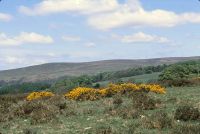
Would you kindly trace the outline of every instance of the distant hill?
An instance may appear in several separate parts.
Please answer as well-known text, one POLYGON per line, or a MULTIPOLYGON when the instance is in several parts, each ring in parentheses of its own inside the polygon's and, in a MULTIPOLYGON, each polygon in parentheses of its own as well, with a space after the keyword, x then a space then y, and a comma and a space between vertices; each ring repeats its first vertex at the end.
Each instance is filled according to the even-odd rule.
POLYGON ((85 74, 94 74, 102 72, 111 71, 116 71, 131 68, 143 66, 148 66, 152 65, 152 66, 156 65, 167 64, 171 64, 183 61, 194 60, 200 59, 200 57, 172 57, 170 58, 163 58, 149 59, 129 60, 114 60, 96 61, 92 62, 74 63, 51 63, 33 66, 23 68, 15 69, 10 70, 0 71, 0 81, 5 81, 7 82, 12 81, 16 81, 20 80, 24 82, 32 82, 56 79, 60 77, 67 76, 77 76, 85 74))

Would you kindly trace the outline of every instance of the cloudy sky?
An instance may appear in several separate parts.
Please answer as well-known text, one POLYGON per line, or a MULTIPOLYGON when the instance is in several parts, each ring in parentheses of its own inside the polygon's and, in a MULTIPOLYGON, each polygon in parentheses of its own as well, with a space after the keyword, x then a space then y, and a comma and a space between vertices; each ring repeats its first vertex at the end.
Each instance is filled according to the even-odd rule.
POLYGON ((195 56, 200 55, 200 2, 197 0, 114 0, 2 0, 0 3, 0 70, 15 68, 51 62, 79 62, 110 59, 135 59, 180 56, 195 56))

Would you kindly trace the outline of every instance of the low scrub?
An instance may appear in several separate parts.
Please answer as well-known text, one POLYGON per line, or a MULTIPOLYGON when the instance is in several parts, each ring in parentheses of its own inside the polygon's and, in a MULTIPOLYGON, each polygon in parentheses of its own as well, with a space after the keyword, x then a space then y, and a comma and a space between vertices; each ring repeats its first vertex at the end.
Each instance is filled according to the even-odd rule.
POLYGON ((74 89, 64 95, 66 98, 74 100, 95 100, 99 99, 103 97, 110 97, 117 94, 126 94, 130 92, 143 91, 148 92, 152 92, 160 94, 164 94, 166 93, 165 88, 164 88, 159 85, 143 84, 138 84, 128 83, 125 83, 121 84, 109 84, 109 86, 103 89, 96 89, 92 88, 80 87, 74 89))
POLYGON ((41 91, 43 92, 33 92, 29 94, 26 98, 26 100, 31 101, 36 99, 45 98, 46 98, 54 96, 55 95, 51 92, 41 91))
POLYGON ((141 121, 143 127, 147 128, 148 129, 161 129, 168 128, 172 128, 173 124, 173 120, 169 117, 167 113, 163 111, 159 111, 155 113, 148 117, 149 116, 144 116, 141 121))
POLYGON ((174 118, 177 120, 189 121, 190 120, 199 120, 200 118, 200 113, 198 109, 193 107, 194 106, 185 105, 183 106, 179 106, 176 110, 174 118))
POLYGON ((20 101, 16 103, 7 104, 7 105, 2 108, 2 109, 6 110, 0 112, 0 122, 4 122, 17 118, 23 118, 27 119, 30 118, 32 124, 43 123, 51 122, 52 121, 58 118, 56 116, 62 114, 67 116, 70 115, 74 115, 74 113, 75 113, 73 109, 74 107, 71 102, 67 101, 64 97, 65 96, 54 96, 48 99, 37 99, 30 101, 20 101))
POLYGON ((187 86, 200 85, 200 78, 192 78, 190 79, 182 79, 168 80, 161 81, 160 83, 166 86, 171 86, 180 87, 187 86))
POLYGON ((151 110, 156 109, 159 104, 161 104, 161 101, 160 100, 156 100, 152 98, 149 96, 148 95, 146 92, 133 92, 129 95, 132 99, 132 101, 133 107, 138 109, 145 110, 151 110))

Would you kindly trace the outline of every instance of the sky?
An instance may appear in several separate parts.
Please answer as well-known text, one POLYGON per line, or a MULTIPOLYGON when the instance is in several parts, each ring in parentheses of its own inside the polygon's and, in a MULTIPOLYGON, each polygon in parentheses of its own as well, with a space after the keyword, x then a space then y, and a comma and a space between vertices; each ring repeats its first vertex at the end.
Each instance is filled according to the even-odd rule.
POLYGON ((82 62, 102 60, 113 59, 140 59, 164 57, 175 57, 200 56, 200 2, 197 0, 114 0, 13 0, 2 0, 0 3, 0 70, 4 70, 40 64, 52 62, 82 62))

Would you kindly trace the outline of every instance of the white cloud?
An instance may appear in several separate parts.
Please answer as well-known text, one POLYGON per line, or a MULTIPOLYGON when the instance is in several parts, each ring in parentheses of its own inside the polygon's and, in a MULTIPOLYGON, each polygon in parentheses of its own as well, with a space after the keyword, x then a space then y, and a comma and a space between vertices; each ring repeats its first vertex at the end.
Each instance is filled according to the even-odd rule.
POLYGON ((64 41, 68 41, 73 42, 80 41, 81 39, 81 38, 77 36, 73 36, 65 35, 66 36, 62 36, 62 38, 64 41))
POLYGON ((151 11, 145 11, 142 7, 137 10, 132 11, 132 8, 129 6, 124 6, 117 10, 105 14, 101 14, 96 16, 92 16, 88 19, 88 23, 92 26, 96 28, 101 30, 105 30, 109 29, 116 28, 124 26, 142 26, 161 27, 173 27, 180 24, 191 23, 200 23, 200 13, 187 13, 177 14, 173 12, 164 10, 158 9, 151 11))
POLYGON ((126 35, 122 36, 118 35, 112 35, 113 38, 119 40, 124 43, 168 43, 170 42, 169 39, 165 38, 166 37, 161 37, 154 35, 146 34, 142 32, 140 32, 130 35, 126 35))
POLYGON ((0 13, 0 21, 10 21, 12 18, 12 16, 8 14, 2 13, 0 13))
POLYGON ((11 69, 25 66, 36 65, 50 62, 55 61, 58 59, 59 59, 59 57, 56 53, 50 52, 48 52, 48 49, 44 54, 44 51, 42 52, 37 51, 33 50, 24 49, 18 48, 13 49, 11 48, 3 48, 1 49, 0 50, 0 60, 1 66, 0 64, 0 69, 11 69))
POLYGON ((20 7, 19 11, 25 14, 30 15, 43 15, 55 13, 68 12, 73 12, 81 14, 87 15, 88 19, 88 24, 92 26, 97 29, 106 30, 126 26, 141 26, 162 27, 172 27, 180 24, 191 23, 200 23, 200 13, 195 13, 189 12, 178 14, 174 12, 160 9, 155 9, 151 11, 148 11, 143 8, 139 0, 127 0, 127 3, 121 4, 116 0, 55 0, 43 0, 43 1, 31 8, 22 6, 20 7))
POLYGON ((23 32, 21 33, 17 36, 13 37, 9 37, 4 33, 0 33, 0 46, 14 46, 23 44, 28 43, 35 43, 46 44, 53 43, 53 39, 49 36, 45 36, 40 34, 34 33, 33 32, 31 33, 23 32))
POLYGON ((6 56, 4 59, 5 63, 12 64, 18 64, 23 63, 23 59, 21 59, 15 56, 6 56))
POLYGON ((89 42, 84 45, 87 47, 95 47, 97 45, 93 42, 89 42))
POLYGON ((19 9, 20 12, 25 14, 28 15, 43 15, 55 13, 68 12, 77 12, 81 14, 85 14, 98 13, 108 11, 110 11, 114 9, 118 6, 118 4, 116 0, 43 0, 42 2, 36 5, 32 8, 24 7, 26 6, 21 6, 19 9))

